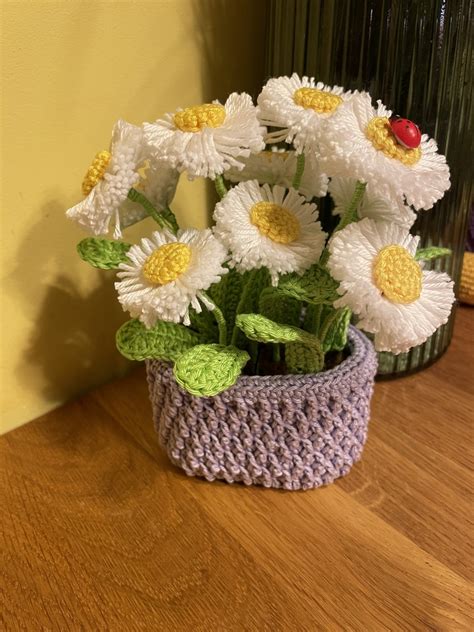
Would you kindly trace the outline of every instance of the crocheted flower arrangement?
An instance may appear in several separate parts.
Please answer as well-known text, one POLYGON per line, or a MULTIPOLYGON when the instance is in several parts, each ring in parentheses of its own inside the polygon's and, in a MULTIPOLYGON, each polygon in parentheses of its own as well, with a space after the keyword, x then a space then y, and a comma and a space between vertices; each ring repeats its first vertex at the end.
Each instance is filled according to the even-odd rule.
POLYGON ((436 247, 418 249, 419 237, 409 234, 418 210, 431 208, 450 186, 448 167, 436 144, 411 121, 394 116, 380 101, 374 109, 369 93, 346 91, 294 75, 269 79, 254 105, 249 94, 233 94, 225 101, 189 107, 139 127, 119 120, 114 127, 110 150, 98 153, 83 180, 84 199, 66 214, 95 236, 82 240, 77 247, 81 258, 100 269, 118 269, 116 287, 120 304, 132 317, 117 333, 118 350, 132 360, 160 359, 172 362, 177 383, 196 396, 213 396, 233 385, 242 371, 252 374, 275 373, 317 373, 342 360, 350 321, 372 336, 377 350, 401 353, 425 341, 448 318, 454 298, 453 283, 447 274, 425 269, 425 261, 450 254, 449 250, 436 247), (213 210, 214 226, 207 230, 181 229, 169 207, 182 171, 191 179, 200 177, 213 179, 220 199, 213 210), (122 240, 122 230, 150 215, 157 222, 157 230, 134 246, 122 240), (338 222, 331 236, 323 231, 314 199, 330 194, 338 222), (99 238, 113 229, 113 239, 99 238))

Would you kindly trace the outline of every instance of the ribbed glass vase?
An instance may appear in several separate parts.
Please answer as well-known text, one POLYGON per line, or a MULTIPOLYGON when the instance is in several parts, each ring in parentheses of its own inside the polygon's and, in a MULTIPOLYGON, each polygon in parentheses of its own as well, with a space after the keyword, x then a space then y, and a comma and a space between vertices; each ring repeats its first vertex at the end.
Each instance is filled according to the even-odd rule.
MULTIPOLYGON (((460 275, 469 211, 472 205, 473 156, 472 63, 474 33, 472 2, 466 0, 271 0, 267 45, 267 75, 272 76, 287 75, 293 72, 311 76, 330 85, 338 84, 348 89, 365 89, 395 112, 416 122, 424 132, 437 140, 440 151, 446 155, 451 171, 452 187, 431 211, 420 213, 412 232, 420 235, 422 247, 434 245, 452 248, 452 257, 438 260, 433 264, 434 269, 447 271, 458 285, 460 275)), ((447 349, 452 335, 454 311, 450 320, 422 345, 398 356, 387 353, 379 354, 379 374, 390 375, 413 371, 433 362, 447 349)))

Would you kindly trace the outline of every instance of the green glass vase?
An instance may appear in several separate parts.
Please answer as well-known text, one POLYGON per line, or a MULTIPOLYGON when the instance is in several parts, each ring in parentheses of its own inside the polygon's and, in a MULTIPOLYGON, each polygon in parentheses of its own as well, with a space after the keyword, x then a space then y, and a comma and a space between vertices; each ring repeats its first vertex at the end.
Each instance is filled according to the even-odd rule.
MULTIPOLYGON (((452 187, 432 210, 420 212, 412 232, 420 235, 422 248, 433 245, 451 248, 452 257, 437 260, 431 267, 448 272, 458 286, 459 281, 469 212, 472 205, 473 155, 472 76, 473 4, 468 0, 271 0, 267 40, 267 73, 270 77, 295 73, 311 76, 330 85, 338 84, 348 89, 365 89, 395 112, 416 122, 423 132, 436 139, 441 153, 446 155, 451 171, 452 187)), ((379 375, 391 375, 414 371, 434 362, 447 348, 451 339, 455 315, 454 310, 450 320, 423 344, 397 356, 389 353, 379 353, 379 375)))

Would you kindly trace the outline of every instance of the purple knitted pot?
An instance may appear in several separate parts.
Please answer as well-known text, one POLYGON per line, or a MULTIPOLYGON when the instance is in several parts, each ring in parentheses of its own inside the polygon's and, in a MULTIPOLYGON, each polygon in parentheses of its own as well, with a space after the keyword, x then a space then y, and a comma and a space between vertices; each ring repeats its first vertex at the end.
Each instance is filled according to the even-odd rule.
POLYGON ((351 327, 349 332, 350 356, 334 369, 318 374, 271 376, 241 376, 233 387, 215 397, 199 398, 184 391, 176 382, 169 364, 157 360, 147 361, 147 374, 155 424, 161 444, 174 464, 184 469, 188 475, 214 479, 293 490, 314 488, 329 483, 349 472, 353 463, 359 460, 366 440, 370 405, 376 369, 376 356, 371 343, 359 330, 351 327))

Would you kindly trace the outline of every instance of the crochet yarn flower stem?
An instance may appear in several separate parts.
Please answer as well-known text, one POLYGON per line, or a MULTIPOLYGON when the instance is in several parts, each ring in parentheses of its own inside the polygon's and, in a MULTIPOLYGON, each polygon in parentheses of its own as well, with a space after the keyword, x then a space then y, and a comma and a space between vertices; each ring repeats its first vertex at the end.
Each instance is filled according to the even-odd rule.
POLYGON ((210 310, 214 316, 218 326, 219 334, 219 344, 225 346, 227 343, 227 327, 225 318, 222 311, 220 309, 205 292, 201 292, 201 296, 205 299, 206 303, 213 305, 212 309, 210 310))
POLYGON ((302 153, 297 155, 297 162, 296 169, 292 184, 292 187, 297 190, 299 189, 303 175, 305 166, 305 155, 306 154, 302 153))
POLYGON ((340 220, 339 224, 336 227, 334 232, 338 231, 344 228, 351 223, 358 219, 358 214, 357 210, 360 203, 364 194, 366 187, 366 182, 357 181, 354 192, 351 200, 340 220))
MULTIPOLYGON (((350 202, 343 214, 338 224, 334 230, 333 234, 339 231, 355 221, 359 220, 358 211, 358 207, 365 192, 366 186, 367 186, 365 182, 358 181, 356 184, 355 189, 350 202)), ((320 265, 325 266, 329 258, 329 252, 327 248, 323 252, 320 259, 320 265)))
POLYGON ((225 196, 227 192, 227 188, 224 182, 222 175, 217 175, 214 182, 215 182, 215 188, 218 194, 220 199, 221 199, 225 196))
POLYGON ((128 193, 128 198, 134 202, 139 203, 145 210, 161 227, 161 228, 170 230, 175 235, 177 231, 174 225, 159 212, 142 193, 133 188, 131 188, 128 193))
MULTIPOLYGON (((245 307, 249 296, 252 291, 255 280, 258 273, 258 269, 255 269, 250 272, 249 277, 246 284, 243 289, 236 311, 236 316, 240 314, 245 307)), ((237 346, 237 339, 240 331, 239 327, 235 324, 233 329, 231 341, 231 345, 237 346)))

